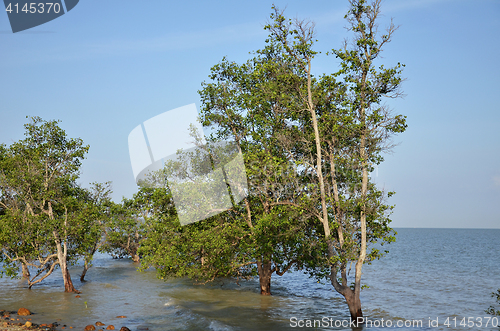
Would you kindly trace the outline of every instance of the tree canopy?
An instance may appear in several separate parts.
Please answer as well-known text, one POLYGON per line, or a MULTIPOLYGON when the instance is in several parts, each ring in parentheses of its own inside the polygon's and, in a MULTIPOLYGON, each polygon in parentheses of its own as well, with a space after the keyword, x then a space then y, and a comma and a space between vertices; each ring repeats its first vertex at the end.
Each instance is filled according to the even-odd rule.
POLYGON ((371 180, 370 173, 383 159, 383 153, 391 149, 391 137, 406 130, 405 116, 393 114, 384 104, 383 97, 395 98, 401 95, 402 64, 387 68, 376 63, 384 45, 390 41, 396 27, 391 24, 385 34, 380 35, 377 29, 380 1, 353 0, 346 16, 354 40, 329 53, 340 60, 340 68, 317 77, 312 74, 313 59, 317 56, 314 23, 306 21, 287 19, 282 11, 274 7, 270 22, 264 28, 270 32, 265 47, 253 53, 253 57, 241 65, 223 58, 221 62, 212 67, 208 82, 203 82, 199 92, 202 100, 200 116, 203 125, 212 132, 208 142, 233 141, 243 155, 248 185, 245 198, 227 211, 201 222, 180 227, 174 213, 167 212, 168 217, 157 217, 153 236, 148 235, 144 264, 155 266, 162 277, 186 275, 207 280, 219 277, 241 277, 259 275, 261 294, 270 294, 270 280, 273 273, 281 274, 293 268, 307 270, 312 276, 330 281, 335 290, 345 297, 353 319, 362 317, 360 298, 362 265, 381 257, 385 252, 370 244, 393 242, 395 233, 389 226, 392 207, 385 201, 395 192, 382 192, 371 180), (354 277, 347 276, 354 262, 354 277))
POLYGON ((38 117, 32 117, 30 123, 25 125, 25 138, 8 146, 2 145, 0 149, 0 204, 1 212, 0 243, 1 251, 0 260, 3 266, 3 272, 10 276, 16 276, 21 266, 23 276, 27 281, 30 288, 50 275, 57 267, 61 268, 66 292, 77 292, 73 285, 67 266, 74 262, 100 240, 100 235, 93 224, 98 211, 92 208, 97 207, 90 191, 80 187, 77 182, 82 161, 89 148, 81 139, 68 138, 65 131, 60 128, 57 121, 46 121, 38 117))

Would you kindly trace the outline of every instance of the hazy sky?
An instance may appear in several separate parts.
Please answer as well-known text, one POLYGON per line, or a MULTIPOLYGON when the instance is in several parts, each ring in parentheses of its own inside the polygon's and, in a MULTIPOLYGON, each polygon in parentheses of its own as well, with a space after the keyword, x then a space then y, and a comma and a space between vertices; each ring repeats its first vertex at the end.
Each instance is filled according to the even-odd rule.
MULTIPOLYGON (((224 57, 241 63, 250 57, 248 52, 262 48, 267 34, 262 28, 271 13, 272 1, 164 1, 82 0, 72 11, 53 21, 26 31, 12 34, 6 13, 0 13, 0 143, 8 144, 23 138, 26 116, 40 116, 45 120, 58 119, 70 137, 79 137, 91 146, 80 181, 85 185, 94 181, 113 181, 114 200, 132 196, 136 189, 128 152, 127 139, 133 128, 150 118, 172 109, 193 103, 200 107, 200 82, 208 80, 209 69, 224 57)), ((407 97, 387 102, 396 112, 408 116, 408 131, 395 138, 399 144, 374 175, 378 185, 398 192, 390 201, 396 204, 393 227, 437 227, 500 228, 500 105, 498 101, 500 65, 500 0, 386 0, 382 7, 381 30, 392 17, 399 28, 392 41, 385 49, 382 61, 387 65, 406 63, 404 88, 407 97)), ((338 60, 323 53, 341 46, 344 38, 349 37, 343 17, 348 7, 347 1, 278 1, 274 4, 281 8, 287 7, 286 15, 316 21, 317 39, 316 49, 323 52, 313 63, 315 73, 331 73, 338 69, 338 60)))

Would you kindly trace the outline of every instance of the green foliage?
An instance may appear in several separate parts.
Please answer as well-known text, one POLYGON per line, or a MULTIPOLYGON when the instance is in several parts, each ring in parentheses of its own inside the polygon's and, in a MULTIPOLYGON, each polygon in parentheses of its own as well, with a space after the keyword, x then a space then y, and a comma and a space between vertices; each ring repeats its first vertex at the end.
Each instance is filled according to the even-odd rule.
MULTIPOLYGON (((203 82, 199 92, 202 100, 200 116, 203 126, 210 128, 209 146, 222 140, 235 142, 243 154, 248 184, 247 198, 227 211, 200 222, 181 227, 172 206, 161 211, 156 207, 148 219, 149 228, 141 245, 143 268, 154 266, 162 278, 186 276, 202 281, 225 277, 245 278, 259 274, 259 266, 268 265, 270 273, 282 274, 291 268, 308 270, 313 277, 331 279, 333 285, 337 277, 345 288, 350 288, 348 277, 351 263, 370 263, 388 253, 377 245, 395 242, 395 232, 389 227, 392 208, 386 201, 394 192, 383 193, 365 174, 383 161, 383 153, 391 148, 390 137, 406 129, 405 116, 392 114, 383 103, 383 97, 399 97, 403 64, 390 68, 375 64, 383 45, 388 42, 395 28, 391 26, 387 35, 377 37, 375 25, 379 1, 367 7, 364 1, 352 1, 347 17, 355 37, 352 47, 332 51, 342 62, 338 71, 316 77, 311 74, 312 60, 316 54, 313 24, 289 20, 276 7, 266 28, 269 32, 265 47, 253 53, 253 57, 241 65, 224 58, 211 69, 208 82, 203 82), (372 246, 364 257, 365 243, 372 246)), ((165 195, 170 199, 170 192, 166 188, 165 195)))
POLYGON ((48 276, 56 266, 65 266, 76 261, 81 254, 92 245, 96 235, 92 223, 97 211, 91 211, 89 193, 77 184, 81 163, 90 147, 84 145, 82 139, 68 139, 64 130, 60 128, 57 121, 45 121, 38 117, 32 117, 30 123, 25 125, 25 139, 15 142, 8 147, 1 145, 0 150, 0 239, 2 268, 4 273, 12 277, 16 276, 21 265, 30 287, 48 276), (28 275, 30 269, 36 271, 35 275, 28 275))
POLYGON ((310 254, 310 241, 313 236, 307 225, 306 219, 294 205, 300 186, 296 171, 285 156, 286 151, 279 148, 279 140, 286 135, 287 127, 284 114, 285 104, 296 102, 289 98, 285 89, 295 77, 283 69, 283 63, 277 62, 273 54, 277 54, 274 44, 263 50, 256 52, 256 57, 241 65, 224 59, 211 69, 211 82, 202 84, 203 88, 200 92, 203 103, 200 115, 203 125, 212 128, 212 135, 209 140, 215 146, 219 140, 235 141, 241 150, 245 164, 248 184, 248 197, 230 210, 200 222, 181 227, 174 214, 167 217, 156 215, 153 228, 142 245, 144 267, 154 266, 161 277, 186 276, 202 281, 212 280, 218 277, 247 278, 258 274, 258 264, 269 263, 271 273, 282 274, 294 266, 300 269, 303 255, 310 254))
POLYGON ((135 262, 139 262, 139 255, 137 254, 137 250, 143 237, 143 221, 140 217, 139 211, 135 208, 129 206, 130 200, 124 199, 123 204, 116 204, 111 207, 110 216, 104 225, 105 241, 101 248, 101 251, 111 254, 114 258, 122 258, 128 256, 132 258, 135 262))
MULTIPOLYGON (((377 41, 375 24, 379 2, 366 6, 364 1, 351 1, 351 9, 346 17, 356 35, 351 47, 332 51, 341 61, 340 71, 315 77, 311 73, 312 61, 317 52, 312 49, 315 41, 312 26, 307 22, 287 20, 277 8, 271 17, 274 21, 265 27, 271 33, 267 41, 280 55, 276 58, 288 60, 285 70, 290 83, 286 91, 288 100, 294 101, 285 105, 286 112, 284 123, 294 123, 286 134, 288 139, 279 139, 280 147, 290 152, 286 157, 300 170, 306 190, 302 191, 300 198, 301 205, 312 217, 324 222, 325 215, 320 212, 320 204, 324 201, 328 222, 324 233, 334 230, 326 240, 331 242, 334 254, 327 254, 329 243, 317 244, 317 248, 323 251, 320 258, 307 261, 305 265, 311 274, 319 278, 338 279, 330 274, 332 265, 340 274, 348 274, 350 263, 357 262, 363 251, 362 239, 365 235, 367 243, 389 243, 395 240, 395 233, 389 226, 390 220, 389 216, 393 207, 385 203, 386 198, 394 193, 385 194, 369 181, 363 189, 363 171, 370 171, 383 160, 382 153, 392 147, 388 141, 391 135, 405 131, 405 116, 391 114, 382 103, 383 97, 396 97, 400 95, 401 74, 402 64, 388 70, 382 65, 376 68, 374 61, 378 56, 383 45, 388 42, 395 28, 390 27, 388 34, 377 41), (366 222, 366 235, 361 231, 362 222, 366 222)), ((372 248, 362 262, 370 263, 388 251, 372 248)), ((347 278, 341 277, 344 288, 349 284, 347 278)))
POLYGON ((105 243, 105 230, 115 208, 115 204, 111 200, 111 181, 104 183, 92 183, 91 189, 81 189, 71 216, 75 221, 73 225, 73 234, 72 238, 73 246, 78 257, 83 258, 84 264, 84 270, 80 278, 83 282, 87 270, 91 267, 94 254, 98 251, 103 250, 102 247, 105 243))
MULTIPOLYGON (((484 311, 488 314, 495 316, 500 316, 500 309, 497 310, 493 305, 486 310, 484 311)), ((493 292, 491 295, 492 297, 496 298, 497 303, 500 304, 500 289, 498 289, 497 292, 493 292)))

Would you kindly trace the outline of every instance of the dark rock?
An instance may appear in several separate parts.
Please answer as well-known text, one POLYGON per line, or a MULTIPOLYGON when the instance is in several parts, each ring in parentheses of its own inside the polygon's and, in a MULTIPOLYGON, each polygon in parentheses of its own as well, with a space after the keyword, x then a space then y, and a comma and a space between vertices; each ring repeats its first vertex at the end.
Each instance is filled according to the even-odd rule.
POLYGON ((130 329, 126 327, 123 327, 119 330, 122 331, 132 331, 130 329))

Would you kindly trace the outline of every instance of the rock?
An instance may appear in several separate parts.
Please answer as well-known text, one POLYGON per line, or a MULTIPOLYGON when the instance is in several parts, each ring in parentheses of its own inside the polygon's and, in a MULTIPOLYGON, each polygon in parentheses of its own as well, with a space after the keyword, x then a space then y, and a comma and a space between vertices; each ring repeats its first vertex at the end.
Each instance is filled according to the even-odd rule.
POLYGON ((80 295, 76 295, 75 298, 80 298, 81 296, 80 295))
POLYGON ((119 330, 122 331, 132 331, 130 329, 126 327, 123 327, 119 330))
POLYGON ((27 321, 24 325, 27 327, 31 327, 32 325, 33 324, 29 321, 27 321))
POLYGON ((94 324, 97 326, 104 326, 105 324, 99 321, 94 324))
POLYGON ((26 316, 31 315, 31 313, 28 309, 24 308, 20 308, 17 313, 20 316, 26 316))
POLYGON ((87 325, 84 330, 85 331, 92 331, 96 330, 94 325, 87 325))
POLYGON ((117 318, 126 318, 126 316, 120 315, 120 316, 115 317, 117 318))
POLYGON ((109 325, 106 329, 107 330, 115 330, 115 327, 113 325, 109 325))

